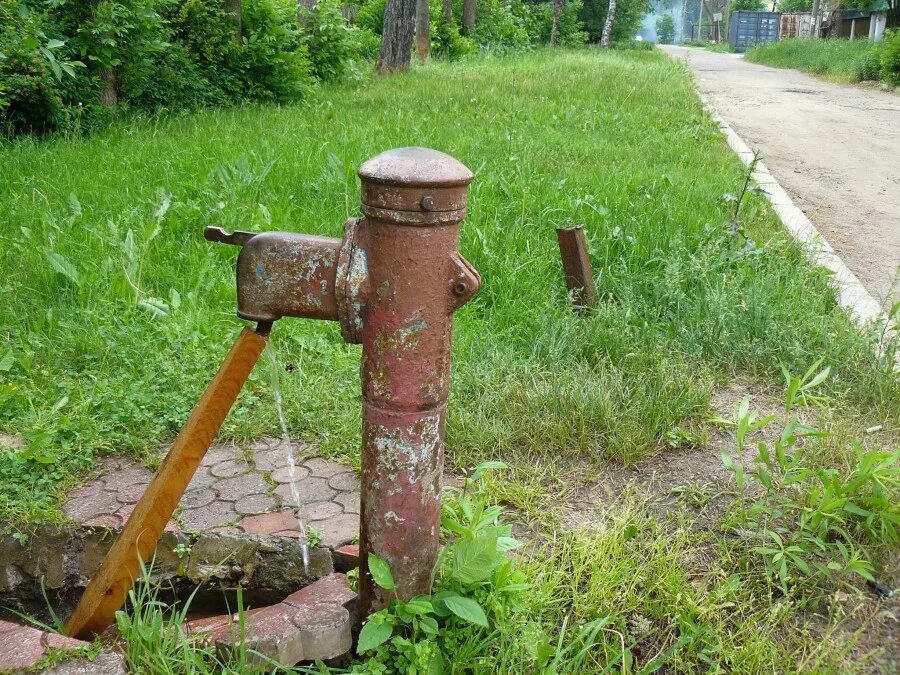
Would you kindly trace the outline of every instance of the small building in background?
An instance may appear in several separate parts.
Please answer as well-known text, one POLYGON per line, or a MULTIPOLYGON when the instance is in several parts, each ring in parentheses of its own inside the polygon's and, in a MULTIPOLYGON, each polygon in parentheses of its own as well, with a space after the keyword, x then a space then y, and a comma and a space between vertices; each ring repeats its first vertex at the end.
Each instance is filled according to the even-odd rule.
POLYGON ((866 9, 842 9, 840 23, 836 28, 834 37, 853 39, 868 39, 874 41, 879 41, 883 39, 887 21, 888 6, 886 0, 874 0, 866 9))
POLYGON ((777 41, 779 37, 780 12, 748 11, 740 10, 732 13, 730 18, 729 33, 729 44, 738 52, 744 52, 749 47, 754 45, 777 41))
POLYGON ((871 13, 869 35, 869 39, 873 41, 879 41, 883 40, 887 21, 889 8, 886 0, 875 0, 868 9, 871 13))
POLYGON ((801 37, 809 37, 812 32, 812 12, 804 13, 781 13, 780 20, 779 39, 783 39, 801 37))

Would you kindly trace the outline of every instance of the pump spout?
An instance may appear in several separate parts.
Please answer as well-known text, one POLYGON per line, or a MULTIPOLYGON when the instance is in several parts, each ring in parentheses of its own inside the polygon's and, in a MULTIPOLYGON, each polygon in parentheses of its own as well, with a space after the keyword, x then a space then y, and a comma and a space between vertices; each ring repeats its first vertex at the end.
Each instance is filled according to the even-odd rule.
POLYGON ((341 239, 286 232, 269 232, 257 234, 240 231, 228 234, 219 228, 205 229, 205 236, 208 240, 243 246, 237 261, 237 315, 244 319, 260 322, 271 322, 283 317, 338 320, 338 307, 335 293, 338 257, 343 242, 341 239))

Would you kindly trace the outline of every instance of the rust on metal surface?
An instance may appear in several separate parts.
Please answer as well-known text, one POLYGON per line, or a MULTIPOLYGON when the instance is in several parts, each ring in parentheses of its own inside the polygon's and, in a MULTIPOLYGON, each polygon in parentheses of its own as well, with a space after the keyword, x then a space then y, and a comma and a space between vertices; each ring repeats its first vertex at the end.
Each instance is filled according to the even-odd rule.
POLYGON ((360 607, 362 616, 387 606, 393 595, 376 586, 366 571, 369 552, 390 563, 400 597, 407 599, 430 591, 439 548, 440 518, 440 480, 443 464, 443 444, 450 369, 451 314, 478 291, 481 278, 458 253, 459 222, 465 214, 465 191, 473 176, 465 166, 445 154, 421 148, 406 148, 385 153, 364 163, 359 171, 365 218, 358 227, 367 258, 369 295, 366 299, 362 332, 363 354, 361 372, 364 405, 363 414, 360 607))
POLYGON ((85 638, 102 631, 113 621, 116 611, 122 607, 129 591, 140 573, 140 561, 150 561, 159 538, 173 514, 197 468, 208 449, 267 342, 266 336, 245 327, 173 443, 163 463, 144 492, 97 572, 91 580, 65 627, 65 633, 72 637, 85 638))
POLYGON ((342 243, 340 239, 284 232, 267 232, 252 237, 243 247, 238 257, 237 268, 238 316, 253 321, 273 321, 283 317, 296 317, 331 320, 337 320, 337 305, 335 293, 338 253, 342 243))
POLYGON ((574 306, 577 310, 583 311, 596 305, 596 289, 591 268, 583 225, 576 226, 557 229, 558 242, 561 254, 564 273, 567 287, 572 296, 574 306))

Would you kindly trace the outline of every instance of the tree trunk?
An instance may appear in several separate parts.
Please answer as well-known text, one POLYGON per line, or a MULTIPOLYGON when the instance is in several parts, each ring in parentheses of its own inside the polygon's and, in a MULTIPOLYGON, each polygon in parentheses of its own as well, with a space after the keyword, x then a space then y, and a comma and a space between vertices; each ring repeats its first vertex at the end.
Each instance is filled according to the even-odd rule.
POLYGON ((451 25, 453 18, 453 0, 443 0, 443 16, 447 23, 451 25))
POLYGON ((601 47, 609 49, 617 5, 617 0, 609 0, 609 5, 601 37, 601 47))
POLYGON ((564 4, 565 0, 553 0, 553 12, 550 39, 550 46, 555 47, 558 41, 559 22, 564 8, 564 4))
POLYGON ((297 22, 302 26, 308 26, 311 22, 311 18, 317 8, 318 0, 297 0, 296 5, 297 22))
POLYGON ((476 0, 463 0, 462 33, 465 35, 470 36, 473 32, 476 20, 476 0))
POLYGON ((416 15, 415 40, 417 56, 419 63, 424 64, 429 63, 431 58, 430 13, 430 9, 429 0, 416 0, 416 15))
POLYGON ((102 66, 99 70, 99 74, 103 84, 99 98, 100 105, 106 107, 112 107, 118 104, 117 81, 116 71, 110 67, 102 66))
POLYGON ((415 28, 416 0, 388 0, 384 14, 382 38, 377 66, 377 71, 382 74, 409 70, 411 57, 411 49, 415 28))
POLYGON ((242 0, 224 0, 224 7, 225 11, 230 17, 233 25, 234 33, 234 39, 237 44, 241 44, 243 36, 242 13, 242 0))

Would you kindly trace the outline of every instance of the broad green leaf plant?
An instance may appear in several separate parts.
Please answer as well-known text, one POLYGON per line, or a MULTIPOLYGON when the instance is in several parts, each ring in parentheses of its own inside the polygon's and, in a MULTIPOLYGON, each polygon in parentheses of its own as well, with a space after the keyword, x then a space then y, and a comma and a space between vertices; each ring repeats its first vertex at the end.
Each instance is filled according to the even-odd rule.
MULTIPOLYGON (((750 434, 763 428, 773 420, 771 416, 761 418, 750 410, 750 398, 746 397, 735 407, 736 455, 723 451, 724 464, 735 476, 739 488, 745 492, 746 499, 735 503, 728 520, 729 526, 745 536, 755 537, 759 543, 751 549, 764 561, 766 574, 783 594, 818 586, 840 573, 853 573, 873 583, 874 568, 867 550, 872 543, 895 546, 900 542, 900 509, 896 497, 900 482, 900 450, 866 449, 856 442, 850 465, 845 469, 816 466, 805 444, 811 439, 829 437, 828 433, 803 424, 795 417, 790 418, 773 446, 762 441, 757 444, 757 454, 748 470, 742 462, 750 434)), ((826 399, 813 391, 829 376, 830 368, 820 369, 820 360, 801 377, 794 377, 785 368, 786 390, 785 411, 791 412, 810 403, 821 403, 826 399)))
MULTIPOLYGON (((531 587, 506 553, 522 545, 511 536, 511 526, 500 524, 501 507, 490 503, 482 481, 488 472, 505 468, 501 462, 486 462, 466 476, 461 489, 448 491, 444 498, 441 522, 446 543, 438 559, 434 592, 405 601, 396 595, 388 608, 370 615, 360 633, 356 652, 366 661, 355 664, 351 672, 380 673, 443 673, 456 645, 473 632, 482 632, 485 638, 523 601, 523 593, 531 587)), ((396 585, 389 563, 369 553, 368 568, 374 582, 383 589, 396 592, 396 585)))

